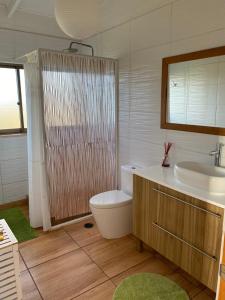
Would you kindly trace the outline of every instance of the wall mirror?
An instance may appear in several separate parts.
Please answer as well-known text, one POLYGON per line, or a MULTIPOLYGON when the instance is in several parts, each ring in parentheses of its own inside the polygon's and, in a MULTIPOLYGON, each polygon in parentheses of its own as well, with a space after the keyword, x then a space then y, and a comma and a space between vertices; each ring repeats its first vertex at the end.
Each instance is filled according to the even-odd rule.
POLYGON ((225 47, 221 47, 164 58, 162 64, 162 89, 161 112, 161 128, 194 132, 219 135, 225 135, 225 47))

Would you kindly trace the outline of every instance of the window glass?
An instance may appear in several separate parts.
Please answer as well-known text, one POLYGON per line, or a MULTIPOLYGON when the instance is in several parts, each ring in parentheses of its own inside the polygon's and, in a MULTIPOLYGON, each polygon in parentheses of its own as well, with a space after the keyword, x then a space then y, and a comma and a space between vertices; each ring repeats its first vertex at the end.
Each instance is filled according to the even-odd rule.
POLYGON ((16 71, 15 69, 5 68, 0 67, 0 130, 13 129, 17 129, 21 127, 20 119, 20 115, 18 101, 17 82, 16 71))

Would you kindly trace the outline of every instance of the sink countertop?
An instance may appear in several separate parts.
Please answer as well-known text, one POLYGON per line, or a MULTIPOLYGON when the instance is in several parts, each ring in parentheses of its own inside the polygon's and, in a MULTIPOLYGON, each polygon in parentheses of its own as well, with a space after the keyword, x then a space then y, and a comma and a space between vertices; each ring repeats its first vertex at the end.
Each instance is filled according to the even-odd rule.
POLYGON ((182 183, 175 177, 174 172, 174 168, 172 167, 166 168, 159 165, 155 165, 157 166, 154 166, 137 170, 133 173, 144 178, 165 186, 172 189, 176 190, 180 192, 207 202, 214 205, 218 206, 222 208, 225 208, 225 194, 216 194, 210 193, 206 191, 186 185, 182 183))

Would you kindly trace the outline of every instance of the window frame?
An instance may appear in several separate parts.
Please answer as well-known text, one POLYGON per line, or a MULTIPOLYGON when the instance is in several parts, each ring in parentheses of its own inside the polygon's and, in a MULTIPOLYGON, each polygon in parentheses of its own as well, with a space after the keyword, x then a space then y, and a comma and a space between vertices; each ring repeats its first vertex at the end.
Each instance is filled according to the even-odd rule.
POLYGON ((4 129, 0 129, 0 135, 21 134, 26 133, 27 131, 27 130, 24 126, 23 106, 23 101, 22 96, 21 85, 20 70, 25 68, 24 67, 22 64, 0 63, 0 68, 4 68, 15 69, 16 73, 17 89, 18 97, 18 101, 17 103, 19 111, 20 121, 20 128, 4 129))

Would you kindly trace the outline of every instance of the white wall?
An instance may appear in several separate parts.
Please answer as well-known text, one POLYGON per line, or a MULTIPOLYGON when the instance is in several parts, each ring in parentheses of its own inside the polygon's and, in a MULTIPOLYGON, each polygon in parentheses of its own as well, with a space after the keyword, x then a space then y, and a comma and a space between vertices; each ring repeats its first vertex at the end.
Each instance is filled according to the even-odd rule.
POLYGON ((69 44, 69 39, 64 39, 52 37, 45 36, 40 34, 29 33, 12 30, 4 29, 0 29, 0 62, 7 62, 22 63, 21 57, 30 52, 38 48, 43 48, 59 50, 63 49, 68 48, 69 44))
POLYGON ((95 46, 96 55, 108 57, 119 58, 120 68, 120 163, 132 162, 147 165, 160 164, 163 153, 163 141, 170 141, 174 143, 171 155, 171 162, 186 160, 195 160, 208 163, 212 161, 208 154, 215 146, 218 141, 225 141, 224 138, 210 135, 164 130, 160 130, 161 74, 161 63, 163 57, 209 48, 225 45, 225 0, 183 0, 169 1, 161 0, 157 3, 163 5, 159 9, 155 8, 142 16, 133 18, 122 24, 92 37, 85 41, 95 46))
POLYGON ((18 58, 31 51, 38 48, 49 48, 59 50, 68 47, 69 42, 70 38, 65 35, 61 30, 57 24, 55 18, 42 16, 17 10, 11 18, 8 18, 7 14, 7 10, 4 6, 0 6, 0 62, 9 61, 13 61, 19 63, 18 58))
POLYGON ((28 186, 27 163, 27 154, 26 139, 26 135, 13 135, 11 136, 1 136, 0 139, 0 204, 3 204, 9 202, 26 198, 28 193, 28 186))

